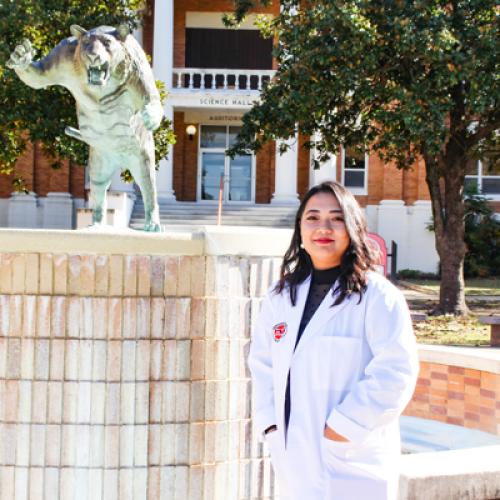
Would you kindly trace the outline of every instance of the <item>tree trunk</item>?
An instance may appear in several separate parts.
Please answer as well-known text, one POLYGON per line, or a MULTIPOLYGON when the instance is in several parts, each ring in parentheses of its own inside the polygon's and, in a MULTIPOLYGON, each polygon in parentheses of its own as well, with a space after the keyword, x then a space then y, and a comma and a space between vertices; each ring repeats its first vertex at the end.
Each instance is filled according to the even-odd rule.
POLYGON ((440 161, 435 158, 425 157, 426 165, 426 180, 431 194, 432 208, 436 241, 436 248, 440 258, 441 278, 439 305, 433 312, 439 314, 465 315, 469 312, 465 301, 463 268, 466 250, 464 239, 465 232, 464 215, 464 204, 462 195, 465 170, 465 158, 459 158, 455 157, 444 158, 440 161))

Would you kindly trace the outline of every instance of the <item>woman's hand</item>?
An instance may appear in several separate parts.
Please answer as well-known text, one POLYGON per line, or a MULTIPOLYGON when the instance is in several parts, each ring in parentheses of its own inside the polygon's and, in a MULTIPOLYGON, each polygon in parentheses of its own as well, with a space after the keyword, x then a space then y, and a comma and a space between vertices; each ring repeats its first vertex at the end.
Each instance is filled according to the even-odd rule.
POLYGON ((277 427, 276 425, 272 425, 265 429, 264 434, 265 435, 269 434, 270 433, 275 432, 277 431, 277 427))
POLYGON ((333 441, 342 442, 349 442, 349 440, 332 429, 327 425, 325 423, 324 436, 324 437, 333 441))

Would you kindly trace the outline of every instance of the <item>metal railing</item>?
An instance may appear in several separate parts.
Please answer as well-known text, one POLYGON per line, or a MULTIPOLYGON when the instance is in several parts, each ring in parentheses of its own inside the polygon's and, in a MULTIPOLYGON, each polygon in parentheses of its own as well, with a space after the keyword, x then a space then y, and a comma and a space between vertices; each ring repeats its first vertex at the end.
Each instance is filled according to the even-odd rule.
POLYGON ((260 91, 271 80, 275 73, 275 70, 247 70, 225 69, 185 68, 173 68, 173 89, 206 90, 216 90, 260 91))
POLYGON ((219 227, 222 223, 222 209, 223 203, 224 183, 224 177, 223 173, 220 177, 219 189, 218 206, 217 220, 217 224, 219 227))

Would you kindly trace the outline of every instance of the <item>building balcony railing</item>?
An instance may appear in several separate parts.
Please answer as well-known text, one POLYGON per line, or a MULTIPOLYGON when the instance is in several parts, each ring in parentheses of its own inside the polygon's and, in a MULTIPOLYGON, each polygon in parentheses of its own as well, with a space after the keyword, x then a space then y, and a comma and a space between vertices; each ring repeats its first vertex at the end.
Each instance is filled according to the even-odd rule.
POLYGON ((275 74, 275 70, 249 70, 194 68, 173 68, 173 89, 202 90, 219 91, 256 91, 260 92, 264 86, 268 83, 275 74))

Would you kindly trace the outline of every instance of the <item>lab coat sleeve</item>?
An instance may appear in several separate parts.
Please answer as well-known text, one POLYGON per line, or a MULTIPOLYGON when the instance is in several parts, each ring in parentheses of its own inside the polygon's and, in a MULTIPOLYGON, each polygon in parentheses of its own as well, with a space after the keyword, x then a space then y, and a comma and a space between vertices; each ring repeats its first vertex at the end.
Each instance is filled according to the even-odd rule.
POLYGON ((354 385, 341 403, 333 409, 327 419, 328 426, 351 441, 362 442, 372 430, 385 425, 398 418, 408 403, 413 393, 418 373, 418 354, 409 311, 405 300, 400 291, 390 285, 383 287, 376 286, 366 298, 365 335, 373 357, 367 365, 359 381, 354 385))
POLYGON ((263 301, 256 325, 253 332, 248 360, 248 365, 252 376, 253 398, 253 413, 254 425, 258 434, 263 435, 264 431, 270 426, 276 424, 273 383, 271 343, 271 336, 273 313, 273 309, 270 297, 270 291, 263 301))

